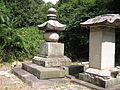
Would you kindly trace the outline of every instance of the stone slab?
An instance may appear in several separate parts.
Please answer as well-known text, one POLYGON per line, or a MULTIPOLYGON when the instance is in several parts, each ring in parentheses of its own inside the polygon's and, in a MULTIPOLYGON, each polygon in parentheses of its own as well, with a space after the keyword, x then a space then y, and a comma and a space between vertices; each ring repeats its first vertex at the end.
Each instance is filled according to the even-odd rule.
POLYGON ((27 71, 31 73, 37 77, 37 78, 42 79, 48 79, 52 78, 65 77, 66 73, 67 74, 66 72, 67 71, 61 68, 48 68, 44 67, 31 63, 23 63, 22 68, 27 71))
POLYGON ((120 84, 119 84, 117 85, 116 85, 112 87, 104 89, 105 90, 120 90, 120 84))
POLYGON ((68 75, 67 74, 67 78, 70 78, 71 79, 71 83, 74 83, 79 84, 92 89, 93 90, 120 90, 120 84, 116 85, 112 87, 106 88, 100 87, 91 83, 78 79, 77 80, 74 76, 68 75))
POLYGON ((106 77, 110 77, 111 75, 111 71, 107 69, 105 69, 101 70, 92 68, 88 68, 88 70, 87 68, 85 72, 91 74, 93 74, 97 76, 106 77))
POLYGON ((100 87, 90 83, 77 79, 72 79, 71 82, 74 83, 79 84, 85 86, 89 88, 91 88, 91 90, 104 90, 104 88, 100 87))
POLYGON ((120 71, 120 69, 119 69, 115 67, 116 68, 110 68, 101 70, 92 68, 88 68, 84 71, 87 73, 91 74, 102 77, 111 77, 115 78, 120 71))
POLYGON ((41 50, 40 48, 41 52, 40 50, 40 56, 47 57, 64 57, 64 44, 62 43, 50 42, 46 42, 41 45, 41 50))
POLYGON ((45 80, 41 80, 37 78, 37 77, 30 73, 20 68, 13 68, 13 73, 24 82, 31 86, 31 90, 41 90, 54 87, 57 86, 66 84, 70 83, 70 80, 65 78, 58 78, 45 80))
POLYGON ((41 66, 48 67, 61 66, 66 66, 71 64, 71 60, 65 56, 60 58, 61 57, 47 58, 35 56, 32 60, 32 62, 36 64, 41 66))
MULTIPOLYGON (((53 85, 50 81, 46 80, 40 80, 32 74, 20 68, 13 68, 13 73, 24 82, 31 86, 33 88, 38 87, 41 89, 42 88, 46 88, 51 86, 52 85, 53 85), (39 87, 40 85, 42 87, 39 87)), ((37 88, 37 90, 38 90, 38 89, 37 88)))
POLYGON ((112 77, 108 78, 102 77, 95 75, 87 73, 80 73, 79 75, 79 79, 85 81, 96 85, 102 87, 106 88, 111 87, 115 85, 120 84, 120 77, 118 76, 115 78, 112 77))

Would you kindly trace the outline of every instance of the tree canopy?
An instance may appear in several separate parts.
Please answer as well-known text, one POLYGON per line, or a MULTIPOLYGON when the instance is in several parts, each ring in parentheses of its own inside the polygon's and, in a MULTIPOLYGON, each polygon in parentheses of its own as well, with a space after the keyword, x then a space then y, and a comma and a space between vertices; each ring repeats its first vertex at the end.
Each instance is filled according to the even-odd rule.
POLYGON ((43 40, 42 36, 42 32, 39 32, 38 29, 30 27, 31 26, 35 26, 38 24, 42 23, 46 20, 46 16, 48 8, 49 8, 53 5, 50 3, 45 3, 41 0, 0 0, 0 60, 1 62, 4 61, 10 62, 16 60, 22 60, 23 58, 27 58, 38 53, 40 51, 38 50, 40 42, 43 42, 40 40, 43 40), (37 39, 39 40, 34 40, 37 39), (22 30, 22 34, 21 32, 22 30), (30 28, 27 28, 28 27, 30 28))
MULTIPOLYGON (((82 58, 88 59, 89 55, 89 28, 84 28, 80 26, 80 23, 90 18, 92 18, 96 16, 104 14, 117 13, 119 14, 120 13, 120 9, 119 4, 120 6, 120 1, 118 0, 59 0, 59 1, 56 5, 56 7, 58 11, 58 17, 59 21, 65 24, 67 24, 67 28, 65 32, 61 32, 61 41, 65 43, 65 47, 66 55, 67 55, 73 59, 76 60, 78 60, 82 58), (112 7, 111 5, 112 3, 112 7)), ((119 42, 118 38, 117 41, 118 42, 119 42)), ((117 42, 117 46, 119 46, 118 44, 117 42)), ((119 50, 119 48, 116 49, 119 50)), ((117 37, 119 37, 118 35, 117 37)))

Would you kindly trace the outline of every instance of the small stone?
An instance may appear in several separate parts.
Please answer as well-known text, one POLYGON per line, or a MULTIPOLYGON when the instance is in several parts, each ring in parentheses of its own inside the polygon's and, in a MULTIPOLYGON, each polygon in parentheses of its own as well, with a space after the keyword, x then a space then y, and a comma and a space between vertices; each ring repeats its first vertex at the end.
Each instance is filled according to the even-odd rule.
POLYGON ((22 65, 22 63, 17 61, 14 61, 11 66, 12 68, 15 67, 21 67, 22 65))

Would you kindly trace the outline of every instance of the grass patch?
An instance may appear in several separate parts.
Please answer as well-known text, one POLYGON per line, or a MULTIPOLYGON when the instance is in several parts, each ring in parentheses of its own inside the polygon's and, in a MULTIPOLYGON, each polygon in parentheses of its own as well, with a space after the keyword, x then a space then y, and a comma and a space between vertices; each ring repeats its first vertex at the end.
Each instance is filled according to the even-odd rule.
POLYGON ((0 68, 7 68, 11 67, 11 63, 3 62, 4 63, 0 63, 0 68))

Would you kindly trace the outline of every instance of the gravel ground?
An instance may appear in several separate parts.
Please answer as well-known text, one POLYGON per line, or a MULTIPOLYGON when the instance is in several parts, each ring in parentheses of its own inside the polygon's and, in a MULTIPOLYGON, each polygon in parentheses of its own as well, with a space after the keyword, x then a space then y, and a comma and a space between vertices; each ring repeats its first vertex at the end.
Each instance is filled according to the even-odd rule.
POLYGON ((0 71, 0 90, 30 90, 30 86, 28 86, 28 85, 24 83, 14 75, 10 73, 9 74, 9 70, 5 71, 0 71))
POLYGON ((47 90, 94 90, 89 88, 88 88, 81 85, 72 84, 71 82, 71 84, 62 86, 57 87, 48 89, 44 89, 47 90))

